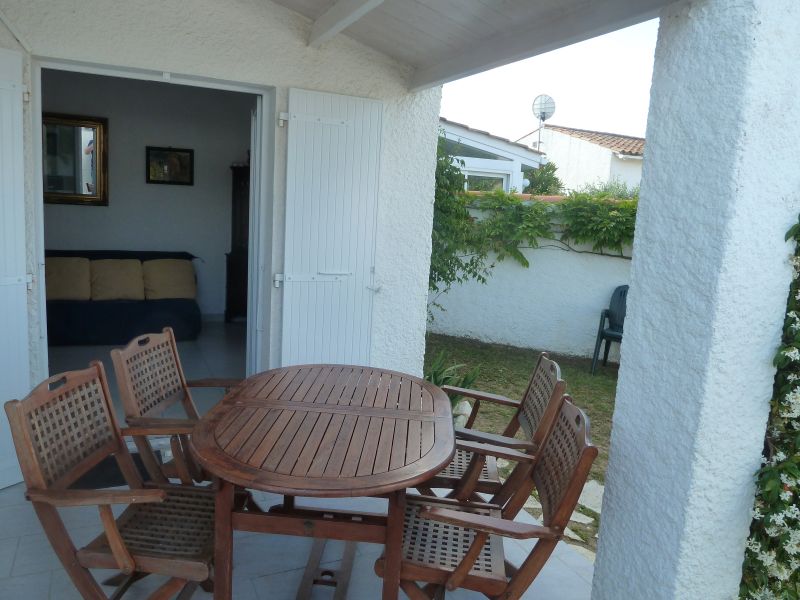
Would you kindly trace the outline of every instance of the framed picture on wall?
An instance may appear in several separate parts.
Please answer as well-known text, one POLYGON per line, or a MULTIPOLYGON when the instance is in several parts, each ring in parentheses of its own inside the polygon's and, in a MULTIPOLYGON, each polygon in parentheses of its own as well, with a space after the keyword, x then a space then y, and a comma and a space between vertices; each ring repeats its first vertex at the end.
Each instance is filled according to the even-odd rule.
POLYGON ((146 146, 146 182, 156 184, 185 185, 193 185, 194 181, 194 149, 183 149, 168 147, 160 147, 146 146))

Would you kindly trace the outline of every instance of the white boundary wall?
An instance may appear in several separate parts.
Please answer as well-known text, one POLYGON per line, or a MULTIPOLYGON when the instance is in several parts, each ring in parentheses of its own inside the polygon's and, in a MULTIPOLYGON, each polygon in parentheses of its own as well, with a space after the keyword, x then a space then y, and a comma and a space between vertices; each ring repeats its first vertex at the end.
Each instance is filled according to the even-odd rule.
MULTIPOLYGON (((471 281, 453 288, 435 299, 445 310, 432 307, 434 318, 428 328, 431 332, 579 356, 591 356, 594 347, 600 312, 608 303, 615 287, 629 283, 631 261, 620 258, 548 248, 523 251, 531 265, 527 268, 508 258, 496 264, 486 285, 471 281)), ((610 359, 617 360, 619 348, 614 343, 610 359)))

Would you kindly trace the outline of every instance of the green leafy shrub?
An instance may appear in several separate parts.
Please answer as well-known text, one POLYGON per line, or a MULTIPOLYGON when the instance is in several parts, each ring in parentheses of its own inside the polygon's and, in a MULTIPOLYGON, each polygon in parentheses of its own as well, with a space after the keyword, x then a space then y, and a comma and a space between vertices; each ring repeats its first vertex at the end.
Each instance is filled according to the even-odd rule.
POLYGON ((446 292, 455 283, 460 283, 470 279, 485 282, 489 269, 485 262, 485 256, 475 250, 479 245, 473 221, 468 209, 470 200, 464 191, 464 177, 458 165, 446 151, 441 137, 438 148, 436 170, 431 265, 429 275, 429 290, 434 293, 446 292))
MULTIPOLYGON (((633 240, 638 194, 638 188, 630 189, 623 184, 615 182, 570 195, 560 203, 522 200, 517 194, 496 190, 477 196, 464 192, 464 177, 459 164, 447 151, 441 137, 437 157, 431 264, 429 276, 430 306, 439 306, 436 299, 455 285, 472 279, 485 284, 496 262, 510 258, 526 268, 530 263, 522 250, 540 247, 540 240, 564 250, 625 257, 623 251, 633 240), (573 247, 572 242, 591 245, 591 251, 573 247)), ((554 167, 548 171, 554 176, 554 167)))
POLYGON ((536 169, 527 169, 523 171, 525 178, 529 180, 529 184, 524 189, 522 193, 538 195, 557 195, 562 193, 563 189, 563 184, 556 174, 557 168, 554 163, 548 162, 536 169))
MULTIPOLYGON (((448 360, 444 351, 440 351, 431 362, 423 377, 435 385, 440 387, 446 385, 463 388, 472 388, 479 375, 479 367, 475 367, 469 371, 463 372, 465 364, 453 364, 447 365, 448 360)), ((462 396, 457 395, 449 395, 453 407, 462 396)))
POLYGON ((639 195, 639 186, 629 186, 623 181, 617 178, 614 178, 606 182, 598 182, 582 186, 571 192, 574 193, 586 194, 598 197, 608 197, 620 200, 629 200, 638 199, 639 195))
POLYGON ((574 241, 580 243, 591 244, 594 251, 601 252, 608 249, 622 254, 624 247, 632 245, 638 199, 621 200, 605 195, 592 195, 588 193, 575 193, 566 198, 559 206, 559 215, 562 225, 560 240, 566 242, 574 241))
POLYGON ((793 276, 789 295, 781 345, 774 360, 777 369, 773 389, 762 467, 756 474, 756 495, 752 513, 753 517, 744 557, 740 597, 749 600, 797 600, 800 596, 800 324, 800 222, 790 229, 786 238, 795 240, 795 252, 792 258, 793 276))
POLYGON ((495 252, 498 262, 510 257, 523 266, 528 267, 530 263, 520 249, 524 247, 533 248, 538 247, 538 239, 551 237, 552 205, 540 202, 524 201, 499 189, 491 193, 474 198, 472 206, 481 211, 482 215, 475 223, 476 237, 483 253, 495 252))

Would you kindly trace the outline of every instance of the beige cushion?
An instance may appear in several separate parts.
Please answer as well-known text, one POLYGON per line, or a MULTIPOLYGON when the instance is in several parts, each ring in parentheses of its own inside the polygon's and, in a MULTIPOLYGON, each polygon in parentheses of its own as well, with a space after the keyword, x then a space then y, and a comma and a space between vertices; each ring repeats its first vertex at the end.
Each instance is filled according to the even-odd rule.
POLYGON ((144 261, 142 265, 144 278, 145 297, 149 300, 175 298, 182 298, 195 299, 197 292, 194 268, 191 261, 179 259, 159 259, 144 261))
POLYGON ((45 265, 46 300, 89 300, 91 291, 90 262, 87 258, 77 257, 46 257, 45 265))
POLYGON ((106 259, 91 261, 91 300, 141 300, 145 298, 143 281, 142 264, 139 260, 129 259, 106 259))

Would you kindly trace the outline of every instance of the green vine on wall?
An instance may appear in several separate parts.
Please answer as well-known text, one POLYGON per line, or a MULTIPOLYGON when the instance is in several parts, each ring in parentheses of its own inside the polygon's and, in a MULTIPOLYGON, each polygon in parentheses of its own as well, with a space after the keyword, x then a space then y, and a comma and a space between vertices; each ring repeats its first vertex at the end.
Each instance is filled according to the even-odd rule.
POLYGON ((774 361, 777 368, 773 389, 762 467, 756 474, 756 495, 752 514, 753 518, 744 558, 740 597, 749 600, 798 600, 800 596, 800 462, 800 222, 789 230, 785 239, 795 241, 795 251, 791 259, 793 271, 781 344, 774 361))
MULTIPOLYGON (((559 203, 525 199, 516 194, 497 190, 478 196, 468 195, 464 190, 464 178, 459 166, 440 143, 437 163, 430 278, 431 305, 437 306, 436 298, 456 284, 473 279, 485 284, 495 263, 510 258, 526 268, 530 263, 522 250, 549 247, 569 251, 596 254, 627 259, 623 252, 633 241, 638 192, 615 184, 591 187, 572 193, 559 203)), ((554 166, 549 174, 554 176, 554 166)))

